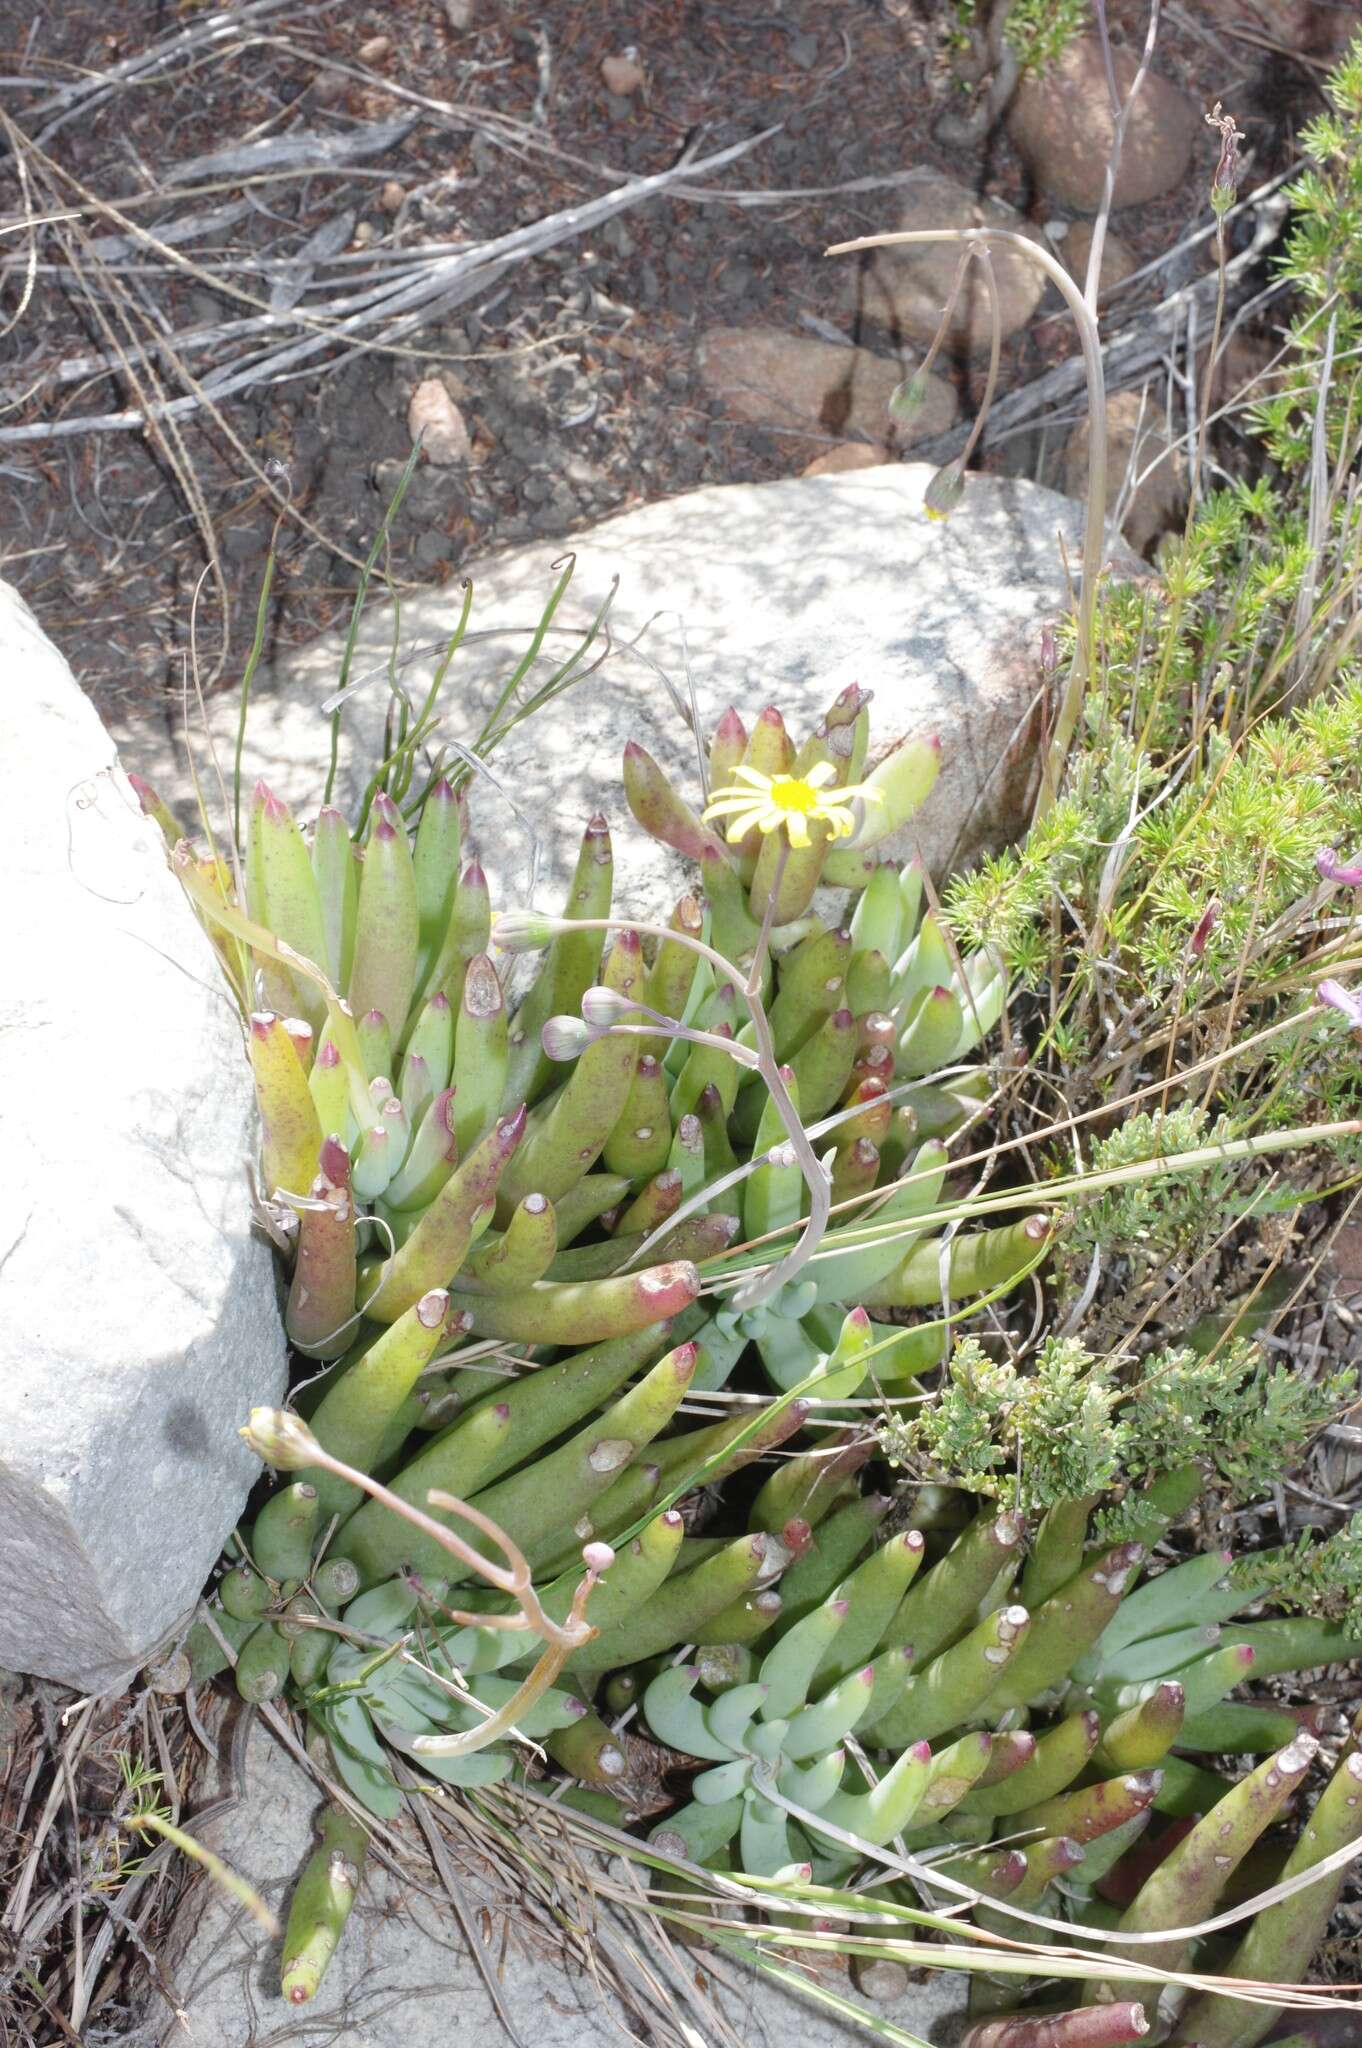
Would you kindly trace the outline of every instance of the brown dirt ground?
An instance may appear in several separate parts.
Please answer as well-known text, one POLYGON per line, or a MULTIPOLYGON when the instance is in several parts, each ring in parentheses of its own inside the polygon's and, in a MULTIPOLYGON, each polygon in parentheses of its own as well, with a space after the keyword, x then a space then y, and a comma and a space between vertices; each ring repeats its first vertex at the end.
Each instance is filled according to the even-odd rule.
MULTIPOLYGON (((0 560, 102 706, 120 712, 179 691, 193 598, 206 564, 205 528, 216 536, 231 640, 223 650, 223 604, 210 578, 199 601, 198 644, 206 672, 239 672, 274 518, 271 482, 313 530, 285 521, 269 643, 297 643, 339 619, 409 446, 406 398, 422 370, 445 372, 473 430, 474 464, 463 471, 422 468, 394 530, 389 564, 395 580, 439 585, 475 556, 537 534, 556 539, 607 513, 702 484, 777 478, 808 461, 807 437, 724 419, 695 376, 696 343, 707 324, 759 322, 806 334, 811 320, 858 339, 856 271, 823 258, 829 242, 893 225, 893 188, 755 207, 663 197, 521 268, 403 342, 401 355, 368 350, 226 401, 218 423, 200 413, 184 424, 180 465, 140 430, 5 445, 2 429, 119 411, 133 399, 121 372, 62 378, 58 365, 101 345, 109 280, 83 251, 84 282, 60 271, 62 251, 45 238, 29 305, 0 343, 0 560)), ((688 142, 705 151, 774 128, 768 140, 715 181, 749 192, 828 187, 928 164, 1045 218, 1005 137, 978 151, 941 148, 932 127, 958 94, 948 63, 954 8, 927 0, 594 0, 591 6, 474 0, 471 27, 456 33, 443 0, 281 6, 244 37, 116 91, 52 131, 39 107, 51 83, 109 69, 206 15, 195 5, 3 2, 1 106, 51 157, 46 196, 70 199, 73 178, 147 227, 238 201, 236 219, 184 246, 192 268, 150 259, 124 278, 132 327, 176 335, 247 311, 230 293, 263 290, 252 263, 294 254, 325 223, 350 215, 349 257, 389 261, 419 243, 484 240, 605 190, 609 174, 665 170, 688 142), (426 115, 396 148, 343 172, 164 191, 170 166, 230 142, 312 128, 337 133, 403 112, 402 91, 430 96, 464 112, 426 115), (600 63, 630 44, 639 49, 647 84, 632 101, 607 92, 600 63), (532 147, 499 147, 485 123, 525 122, 532 147)), ((1288 160, 1295 127, 1318 107, 1319 55, 1355 10, 1300 6, 1285 27, 1252 0, 1166 12, 1159 63, 1200 102, 1233 105, 1262 172, 1288 160)), ((1203 222, 1210 134, 1187 186, 1113 223, 1143 262, 1203 222)), ((1004 389, 1073 352, 1074 339, 1053 290, 1004 358, 1004 389)), ((3 301, 12 311, 22 289, 26 244, 9 236, 3 301)), ((1117 0, 1111 11, 1118 40, 1142 35, 1142 4, 1117 0)), ((23 211, 12 158, 0 166, 11 221, 23 211)), ((968 411, 978 372, 953 367, 968 411)), ((227 354, 189 356, 195 377, 227 354)))

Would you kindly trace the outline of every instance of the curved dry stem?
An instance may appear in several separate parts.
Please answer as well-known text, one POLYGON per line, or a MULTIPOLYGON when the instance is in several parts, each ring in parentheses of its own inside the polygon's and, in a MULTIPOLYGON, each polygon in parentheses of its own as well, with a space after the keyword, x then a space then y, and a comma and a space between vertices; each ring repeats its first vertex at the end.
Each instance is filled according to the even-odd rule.
POLYGON ((585 1618, 586 1603, 601 1573, 589 1565, 575 1592, 567 1620, 559 1625, 544 1611, 533 1586, 530 1566, 518 1546, 492 1519, 471 1504, 436 1490, 426 1495, 430 1504, 460 1515, 501 1550, 508 1563, 502 1567, 471 1546, 445 1524, 406 1501, 366 1473, 327 1452, 301 1418, 286 1409, 255 1408, 241 1434, 261 1458, 281 1469, 321 1468, 359 1488, 439 1545, 449 1556, 519 1603, 526 1626, 544 1639, 549 1648, 562 1652, 558 1665, 596 1634, 585 1618))
MULTIPOLYGON (((514 1731, 517 1722, 550 1688, 562 1670, 571 1651, 567 1646, 550 1644, 520 1687, 501 1707, 473 1729, 462 1733, 439 1736, 415 1736, 410 1743, 410 1753, 416 1757, 454 1758, 474 1754, 514 1731)), ((595 1632, 587 1629, 587 1637, 595 1632)))
POLYGON ((1039 818, 1054 804, 1092 670, 1092 644, 1099 565, 1104 546, 1107 467, 1107 441, 1105 387, 1100 338, 1095 314, 1077 284, 1056 258, 1027 237, 1010 229, 982 227, 962 230, 946 229, 889 232, 832 245, 825 253, 831 256, 884 247, 944 243, 1002 247, 1015 251, 1038 266, 1062 294, 1077 327, 1083 359, 1089 408, 1089 476, 1074 656, 1048 751, 1036 809, 1039 818))
MULTIPOLYGON (((1298 1874, 1198 1924, 1169 1929, 1136 1931, 1061 1922, 999 1898, 986 1898, 974 1888, 911 1855, 901 1855, 888 1847, 866 1845, 860 1838, 786 1797, 777 1787, 768 1765, 755 1765, 752 1779, 763 1796, 810 1832, 870 1858, 885 1869, 924 1883, 973 1905, 986 1904, 992 1912, 1063 1937, 1067 1943, 1116 1943, 1125 1949, 1133 1945, 1197 1940, 1242 1922, 1362 1857, 1362 1843, 1352 1842, 1298 1874)), ((1071 1957, 1083 1954, 1091 1975, 1136 1976, 1162 1982, 1183 1981, 1176 1975, 1125 1953, 1108 1964, 1072 1945, 1064 1953, 1071 1957)), ((1235 1987, 1235 1995, 1261 1994, 1266 1987, 1246 1980, 1216 1978, 1212 1989, 1235 1987)))
POLYGON ((1128 92, 1122 102, 1115 75, 1104 0, 1095 0, 1094 8, 1114 126, 1098 209, 1095 218, 1083 290, 1085 299, 1095 318, 1103 252, 1125 137, 1136 100, 1147 75, 1157 40, 1161 0, 1151 0, 1150 16, 1140 61, 1128 92))

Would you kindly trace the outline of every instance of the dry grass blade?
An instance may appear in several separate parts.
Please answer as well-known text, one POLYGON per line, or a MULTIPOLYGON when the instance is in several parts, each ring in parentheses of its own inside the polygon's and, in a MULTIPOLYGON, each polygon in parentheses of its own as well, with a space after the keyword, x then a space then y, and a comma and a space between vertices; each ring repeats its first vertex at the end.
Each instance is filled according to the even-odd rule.
POLYGON ((88 114, 95 105, 126 86, 165 75, 205 50, 242 39, 244 29, 283 11, 292 0, 252 0, 238 9, 214 11, 150 47, 97 72, 59 86, 30 109, 30 116, 58 115, 42 132, 44 140, 76 114, 88 114))
POLYGON ((131 1827, 150 1830, 161 1835, 172 1847, 200 1864, 223 1890, 244 1905, 251 1915, 271 1938, 277 1938, 281 1932, 278 1921, 251 1885, 193 1837, 156 1814, 142 1814, 129 1823, 131 1827))
MULTIPOLYGON (((127 376, 138 402, 118 412, 37 421, 0 430, 0 446, 26 445, 97 432, 127 432, 206 410, 223 426, 218 408, 225 399, 271 384, 336 347, 384 349, 425 323, 484 293, 507 272, 552 248, 579 238, 685 180, 697 178, 743 157, 764 138, 752 137, 666 171, 631 180, 611 191, 480 244, 441 248, 392 265, 377 285, 366 281, 317 305, 277 309, 259 296, 206 271, 197 262, 117 206, 104 201, 41 152, 6 117, 1 117, 12 147, 45 175, 54 205, 72 194, 119 228, 124 239, 161 265, 163 277, 178 271, 249 308, 253 316, 216 330, 208 341, 229 342, 233 352, 198 379, 190 375, 173 335, 131 310, 131 297, 108 265, 91 264, 89 244, 81 251, 68 241, 67 262, 85 286, 98 324, 111 344, 104 357, 82 358, 93 369, 118 366, 127 376), (130 334, 115 340, 91 282, 91 273, 124 314, 130 334), (303 330, 303 339, 278 341, 254 354, 242 346, 258 335, 278 336, 281 324, 303 330), (177 397, 165 392, 152 360, 164 361, 183 389, 177 397)), ((283 503, 278 489, 253 465, 277 501, 283 503)), ((69 373, 57 364, 50 373, 60 378, 69 373)))

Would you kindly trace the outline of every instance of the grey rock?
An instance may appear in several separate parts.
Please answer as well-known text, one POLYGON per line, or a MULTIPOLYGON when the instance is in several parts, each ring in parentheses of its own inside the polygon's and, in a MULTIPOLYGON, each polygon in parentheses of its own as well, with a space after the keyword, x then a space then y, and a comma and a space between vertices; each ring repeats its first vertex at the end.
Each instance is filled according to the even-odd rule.
POLYGON ((229 560, 240 563, 256 559, 266 552, 269 542, 269 533, 259 528, 238 526, 230 529, 222 536, 223 551, 229 560))
MULTIPOLYGON (((369 2048, 445 2048, 449 2041, 505 2042, 481 1973, 419 1844, 403 1830, 415 1882, 400 1882, 371 1857, 356 1906, 316 2001, 302 2009, 286 2008, 278 1988, 278 1945, 240 1908, 205 1880, 195 1879, 160 1950, 178 2010, 158 2001, 159 2016, 139 2038, 171 2048, 222 2048, 247 2040, 291 2042, 309 2048, 342 2040, 369 2048)), ((797 2041, 801 2048, 856 2048, 868 2037, 823 2008, 747 1971, 721 1955, 664 1945, 611 1914, 595 1936, 619 1949, 627 1940, 658 1976, 660 1995, 639 2001, 650 2048, 690 2048, 723 2038, 711 2017, 710 1998, 740 2039, 756 2048, 797 2041), (667 2001, 689 2024, 686 2034, 664 2013, 667 2001)), ((467 1923, 484 1944, 483 1966, 494 1977, 517 2038, 538 2048, 611 2048, 639 2033, 586 1970, 565 1971, 469 1860, 457 1864, 467 1923)), ((318 1794, 314 1781, 259 1724, 249 1735, 244 1762, 244 1798, 193 1832, 254 1886, 282 1923, 293 1884, 310 1850, 318 1794)), ((942 1974, 873 2011, 919 2037, 947 2022, 962 2004, 959 1982, 942 1974)), ((852 1997, 845 1978, 831 1976, 829 1989, 852 1997)), ((574 1914, 587 1908, 586 1898, 573 1891, 574 1914)))
MULTIPOLYGON (((558 547, 538 542, 470 567, 475 593, 470 631, 447 680, 447 736, 470 746, 525 648, 555 580, 551 565, 572 550, 577 568, 523 695, 570 654, 618 576, 609 634, 587 657, 599 665, 505 738, 473 805, 478 851, 500 906, 561 902, 585 818, 602 808, 616 832, 620 871, 617 901, 636 916, 665 908, 682 888, 680 859, 633 828, 622 796, 619 759, 626 738, 644 744, 698 800, 696 748, 686 729, 687 653, 704 738, 730 702, 748 719, 774 701, 798 733, 810 728, 836 693, 853 680, 873 689, 877 744, 937 733, 944 763, 936 789, 894 849, 901 858, 919 850, 937 876, 1020 831, 1032 792, 1039 718, 1038 634, 1068 603, 1062 548, 1076 571, 1081 552, 1081 507, 1028 482, 971 476, 961 508, 943 525, 922 515, 927 465, 893 464, 849 474, 705 488, 610 518, 558 547)), ((341 641, 333 635, 294 655, 254 685, 246 749, 248 776, 261 774, 307 818, 318 805, 330 740, 323 704, 335 685, 341 641)), ((379 752, 392 613, 377 603, 363 622, 351 678, 365 681, 345 707, 338 800, 351 804, 379 752)), ((459 611, 458 591, 403 597, 404 681, 418 702, 459 611)), ((127 731, 121 743, 170 801, 184 796, 183 777, 171 750, 150 726, 127 731)), ((209 703, 211 729, 228 761, 237 712, 231 695, 209 703)), ((1117 571, 1148 573, 1118 548, 1117 571)))
POLYGON ((431 567, 448 560, 453 551, 453 544, 448 536, 435 529, 421 535, 416 544, 415 552, 418 562, 424 567, 431 567))
POLYGON ((735 299, 744 298, 750 293, 755 275, 750 265, 740 260, 735 260, 722 266, 718 279, 718 289, 724 296, 735 299))
POLYGON ((193 1604, 260 1468, 236 1437, 251 1403, 279 1399, 286 1379, 270 1249, 250 1236, 244 1165, 254 1146, 254 1113, 240 1030, 210 951, 94 710, 21 598, 0 582, 0 799, 12 833, 3 918, 8 974, 0 1009, 0 1371, 6 1415, 0 1454, 0 1664, 92 1690, 137 1667, 193 1604))

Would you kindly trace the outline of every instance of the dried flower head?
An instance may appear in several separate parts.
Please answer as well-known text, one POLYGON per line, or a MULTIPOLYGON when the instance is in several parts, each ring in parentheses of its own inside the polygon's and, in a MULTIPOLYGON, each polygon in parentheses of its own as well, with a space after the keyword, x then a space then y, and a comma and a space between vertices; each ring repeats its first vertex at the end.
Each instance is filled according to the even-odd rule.
POLYGON ((1213 109, 1205 117, 1207 124, 1215 128, 1220 134, 1220 153, 1211 184, 1211 205, 1217 215, 1224 215, 1235 204, 1240 169, 1237 146, 1245 139, 1243 133, 1237 130, 1232 117, 1223 113, 1218 100, 1213 109))
POLYGON ((964 492, 964 470, 960 460, 956 459, 939 468, 928 483, 923 499, 924 511, 929 519, 940 522, 945 521, 960 503, 964 492))
POLYGON ((289 1410, 262 1406, 251 1409, 248 1424, 239 1432, 251 1449, 267 1463, 284 1470, 304 1469, 316 1463, 319 1449, 316 1439, 301 1418, 289 1410))

